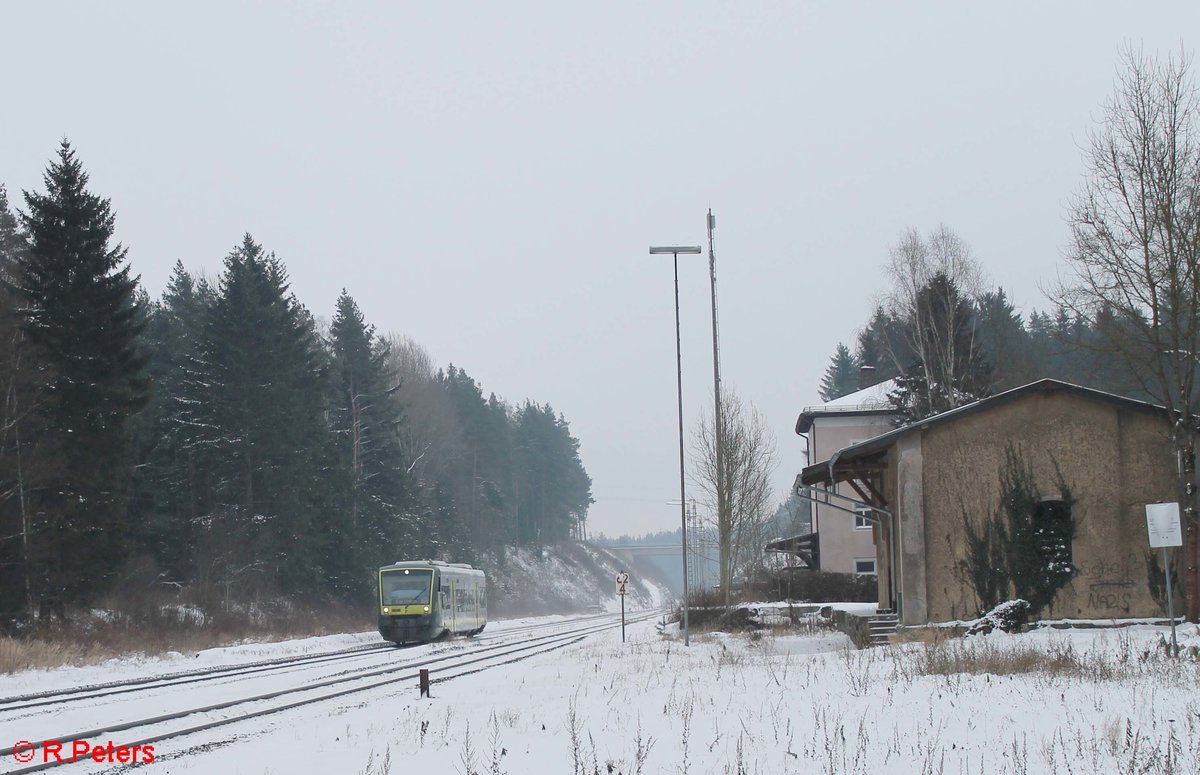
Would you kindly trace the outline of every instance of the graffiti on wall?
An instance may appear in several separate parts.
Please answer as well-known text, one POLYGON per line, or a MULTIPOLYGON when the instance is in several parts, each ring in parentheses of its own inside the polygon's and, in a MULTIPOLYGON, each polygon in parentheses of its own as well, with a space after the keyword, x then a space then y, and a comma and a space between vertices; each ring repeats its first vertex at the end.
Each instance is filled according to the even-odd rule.
POLYGON ((1117 613, 1128 613, 1133 600, 1134 590, 1137 584, 1134 580, 1134 568, 1140 568, 1132 554, 1120 560, 1110 560, 1076 564, 1079 572, 1077 578, 1083 581, 1087 588, 1086 609, 1100 615, 1109 615, 1117 613))

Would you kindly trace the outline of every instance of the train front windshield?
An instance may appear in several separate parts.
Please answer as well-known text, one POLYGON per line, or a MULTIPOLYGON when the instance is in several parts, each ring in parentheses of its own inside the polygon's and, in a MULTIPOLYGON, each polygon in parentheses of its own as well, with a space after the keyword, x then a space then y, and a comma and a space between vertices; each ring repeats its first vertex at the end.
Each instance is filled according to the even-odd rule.
POLYGON ((381 596, 383 605, 429 604, 432 584, 432 569, 404 569, 382 572, 381 577, 381 596))

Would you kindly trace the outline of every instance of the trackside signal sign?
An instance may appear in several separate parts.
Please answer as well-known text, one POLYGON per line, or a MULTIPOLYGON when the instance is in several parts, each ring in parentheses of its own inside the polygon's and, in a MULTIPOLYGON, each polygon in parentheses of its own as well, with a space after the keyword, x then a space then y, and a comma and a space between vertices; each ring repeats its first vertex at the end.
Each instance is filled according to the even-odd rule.
POLYGON ((627 586, 629 581, 629 577, 628 573, 623 572, 616 574, 615 578, 616 584, 616 594, 623 596, 627 594, 627 586))

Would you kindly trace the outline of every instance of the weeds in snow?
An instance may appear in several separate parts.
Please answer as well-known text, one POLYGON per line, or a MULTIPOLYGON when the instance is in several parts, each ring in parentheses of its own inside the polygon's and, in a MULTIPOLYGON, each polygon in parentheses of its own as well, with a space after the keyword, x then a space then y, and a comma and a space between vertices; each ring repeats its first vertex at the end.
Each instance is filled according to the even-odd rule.
POLYGON ((377 769, 375 761, 375 755, 373 750, 369 752, 366 768, 359 775, 390 775, 391 771, 391 765, 390 748, 386 749, 383 758, 379 761, 377 769))
POLYGON ((575 775, 583 775, 583 739, 580 733, 580 715, 575 704, 579 696, 571 697, 571 701, 566 710, 566 735, 571 745, 571 763, 575 765, 571 772, 575 775))
POLYGON ((873 684, 872 668, 875 658, 876 649, 858 650, 847 648, 842 651, 841 665, 846 688, 852 696, 859 697, 866 695, 873 684))
POLYGON ((1045 644, 1016 643, 985 638, 938 642, 914 648, 888 650, 894 661, 896 675, 910 680, 917 676, 954 676, 987 674, 997 676, 1032 674, 1046 679, 1063 678, 1083 679, 1095 682, 1117 681, 1150 677, 1176 684, 1194 685, 1198 675, 1197 664, 1184 660, 1170 660, 1150 649, 1140 651, 1134 647, 1128 635, 1118 633, 1114 649, 1095 648, 1081 652, 1068 640, 1052 640, 1045 644))
POLYGON ((459 758, 462 769, 457 771, 462 775, 481 775, 476 768, 476 754, 471 737, 469 720, 465 728, 462 746, 460 751, 459 758))
POLYGON ((680 713, 682 724, 682 744, 681 765, 679 769, 680 775, 688 775, 690 770, 689 747, 689 742, 691 722, 693 710, 693 705, 689 702, 682 707, 680 713))
POLYGON ((500 725, 495 712, 490 715, 489 727, 490 726, 489 742, 491 753, 489 765, 489 775, 506 775, 501 767, 501 759, 507 755, 507 749, 501 745, 500 736, 500 725))
POLYGON ((639 718, 635 739, 634 766, 633 775, 641 775, 649 757, 649 755, 655 744, 655 740, 650 737, 643 737, 641 722, 639 718))
MULTIPOLYGON (((550 737, 561 761, 565 736, 572 775, 693 775, 698 772, 743 775, 818 773, 860 775, 888 772, 920 772, 941 775, 1034 775, 1045 772, 1109 775, 1194 775, 1200 771, 1200 704, 1187 693, 1200 682, 1200 663, 1163 658, 1150 639, 1135 633, 1061 637, 1053 633, 1032 633, 1031 637, 943 638, 876 649, 805 655, 779 650, 773 637, 757 641, 714 634, 687 650, 659 641, 621 650, 619 668, 603 647, 594 647, 574 672, 569 661, 560 661, 554 674, 577 688, 557 705, 559 723, 538 723, 510 708, 468 716, 477 731, 487 722, 489 737, 482 747, 460 723, 464 706, 429 711, 431 721, 417 715, 406 725, 410 738, 432 734, 435 746, 452 726, 455 736, 447 743, 462 775, 505 775, 528 770, 529 745, 506 746, 503 738, 524 740, 529 726, 550 737), (658 709, 649 728, 642 722, 645 705, 658 709)), ((379 763, 375 758, 367 775, 374 775, 379 763)))

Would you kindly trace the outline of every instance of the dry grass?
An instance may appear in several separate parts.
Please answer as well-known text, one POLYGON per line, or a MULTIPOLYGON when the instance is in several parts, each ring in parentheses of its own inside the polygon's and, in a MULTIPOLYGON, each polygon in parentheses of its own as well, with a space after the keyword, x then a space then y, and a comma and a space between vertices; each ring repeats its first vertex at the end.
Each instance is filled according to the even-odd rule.
POLYGON ((12 673, 26 670, 50 668, 68 664, 75 665, 99 662, 114 655, 105 649, 98 648, 92 644, 84 644, 48 641, 38 638, 21 639, 6 637, 0 639, 0 673, 12 673))
POLYGON ((919 643, 929 645, 941 645, 962 635, 966 628, 934 627, 929 626, 913 627, 900 627, 890 638, 890 643, 895 645, 919 643))
POLYGON ((264 642, 370 629, 372 622, 362 611, 332 605, 321 610, 305 609, 289 604, 210 615, 193 606, 148 606, 143 603, 133 608, 73 612, 66 622, 38 622, 16 637, 0 637, 0 674, 70 665, 86 665, 129 654, 155 655, 171 652, 191 654, 205 649, 247 642, 264 642))
POLYGON ((1044 650, 1030 645, 1001 649, 985 641, 977 643, 957 641, 931 645, 916 652, 920 673, 927 675, 988 674, 997 676, 1038 672, 1056 675, 1084 675, 1088 670, 1084 660, 1069 644, 1044 650))
POLYGON ((1184 654, 1179 661, 1168 659, 1164 649, 1142 644, 1136 646, 1128 634, 1117 633, 1114 648, 1079 650, 1069 641, 1051 641, 1047 643, 1007 643, 985 638, 935 639, 922 647, 890 650, 900 672, 913 675, 948 676, 974 674, 1006 675, 1035 674, 1049 678, 1086 679, 1090 681, 1108 681, 1140 678, 1163 671, 1173 663, 1181 665, 1184 672, 1174 671, 1180 675, 1194 675, 1198 661, 1184 654))

